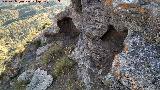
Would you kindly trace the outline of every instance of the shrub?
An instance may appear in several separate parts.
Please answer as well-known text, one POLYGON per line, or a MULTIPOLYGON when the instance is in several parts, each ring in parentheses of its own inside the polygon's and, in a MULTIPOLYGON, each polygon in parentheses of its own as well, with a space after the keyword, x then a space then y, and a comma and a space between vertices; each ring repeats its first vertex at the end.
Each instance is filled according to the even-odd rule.
POLYGON ((26 90, 27 83, 28 84, 30 83, 27 81, 22 80, 20 81, 17 80, 14 85, 14 89, 17 90, 26 90))
POLYGON ((56 60, 64 54, 63 50, 61 46, 57 44, 55 44, 51 46, 48 50, 49 51, 47 51, 42 55, 40 59, 41 59, 43 65, 44 63, 45 65, 48 64, 52 59, 52 61, 56 60))
POLYGON ((53 71, 54 69, 53 73, 56 77, 60 76, 67 72, 71 70, 74 64, 73 60, 70 59, 66 56, 63 57, 56 61, 55 65, 53 71))

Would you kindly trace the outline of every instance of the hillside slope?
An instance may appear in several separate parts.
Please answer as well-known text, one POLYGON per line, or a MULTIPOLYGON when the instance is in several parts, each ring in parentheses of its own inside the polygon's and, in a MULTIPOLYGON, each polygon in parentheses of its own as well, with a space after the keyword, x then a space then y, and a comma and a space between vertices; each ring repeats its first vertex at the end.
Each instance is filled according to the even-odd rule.
POLYGON ((60 3, 53 1, 55 0, 51 0, 47 3, 19 3, 21 4, 13 3, 1 3, 0 6, 0 74, 4 69, 4 68, 3 64, 4 60, 8 60, 14 55, 23 51, 25 46, 28 42, 30 42, 40 33, 47 28, 51 27, 53 24, 52 19, 54 16, 54 15, 63 10, 64 10, 65 6, 69 4, 67 3, 60 3))

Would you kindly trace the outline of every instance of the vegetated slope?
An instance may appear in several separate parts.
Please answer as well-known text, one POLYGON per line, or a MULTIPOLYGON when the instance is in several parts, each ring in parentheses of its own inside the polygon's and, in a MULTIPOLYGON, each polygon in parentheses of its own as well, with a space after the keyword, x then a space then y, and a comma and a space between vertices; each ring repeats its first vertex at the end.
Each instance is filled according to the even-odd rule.
POLYGON ((26 3, 22 4, 12 3, 13 4, 5 3, 1 3, 0 6, 0 75, 5 68, 4 69, 3 63, 4 61, 9 59, 14 55, 24 50, 25 45, 29 42, 46 28, 49 27, 53 24, 51 18, 57 13, 65 8, 65 4, 63 4, 57 3, 52 0, 47 3, 26 3))

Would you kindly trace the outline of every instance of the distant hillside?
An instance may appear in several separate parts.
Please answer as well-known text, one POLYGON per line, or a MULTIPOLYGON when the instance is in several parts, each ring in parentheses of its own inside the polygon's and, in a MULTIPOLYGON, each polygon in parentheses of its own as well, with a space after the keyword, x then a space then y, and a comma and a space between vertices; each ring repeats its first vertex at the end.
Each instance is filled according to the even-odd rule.
POLYGON ((64 4, 58 3, 53 0, 51 2, 51 0, 47 3, 30 3, 20 4, 14 3, 16 4, 2 3, 0 5, 0 74, 4 69, 2 64, 4 60, 8 60, 11 56, 24 50, 24 47, 27 43, 28 42, 32 41, 33 38, 40 33, 41 33, 41 31, 48 27, 49 27, 53 24, 52 19, 53 16, 57 13, 63 10, 67 4, 64 1, 64 4))

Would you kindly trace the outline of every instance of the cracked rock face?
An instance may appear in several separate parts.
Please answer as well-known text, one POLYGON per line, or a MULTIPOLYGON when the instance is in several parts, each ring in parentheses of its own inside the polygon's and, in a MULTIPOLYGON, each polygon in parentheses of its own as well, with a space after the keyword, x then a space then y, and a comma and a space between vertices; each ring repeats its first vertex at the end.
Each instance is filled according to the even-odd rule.
MULTIPOLYGON (((159 57, 160 48, 158 44, 159 42, 159 29, 160 31, 159 25, 160 19, 157 13, 153 18, 153 11, 158 13, 159 7, 153 10, 153 8, 145 7, 151 5, 150 3, 147 3, 141 7, 139 7, 140 3, 137 1, 132 4, 125 4, 125 8, 123 5, 123 2, 119 1, 116 5, 121 4, 119 8, 111 7, 115 5, 104 4, 105 0, 72 0, 71 7, 66 9, 67 10, 57 15, 57 20, 61 20, 64 18, 68 17, 72 18, 72 20, 77 29, 81 32, 79 36, 79 40, 76 49, 72 53, 71 57, 78 62, 78 73, 79 79, 84 82, 87 90, 92 90, 90 89, 97 90, 101 89, 104 90, 131 90, 129 89, 138 90, 159 90, 159 74, 159 70, 160 64, 159 66, 160 55, 159 57), (118 9, 122 7, 124 9, 118 9), (146 14, 146 10, 148 10, 146 14)), ((113 3, 116 3, 117 0, 113 0, 113 3)), ((156 3, 155 1, 151 4, 156 3)), ((153 5, 159 5, 158 4, 153 5)))

